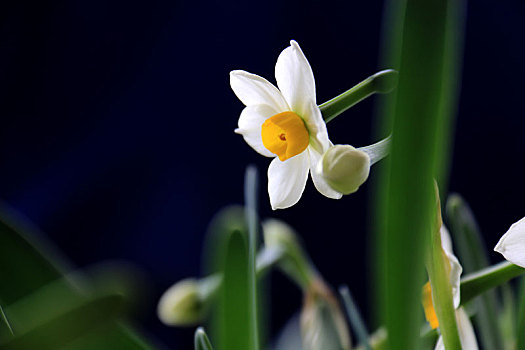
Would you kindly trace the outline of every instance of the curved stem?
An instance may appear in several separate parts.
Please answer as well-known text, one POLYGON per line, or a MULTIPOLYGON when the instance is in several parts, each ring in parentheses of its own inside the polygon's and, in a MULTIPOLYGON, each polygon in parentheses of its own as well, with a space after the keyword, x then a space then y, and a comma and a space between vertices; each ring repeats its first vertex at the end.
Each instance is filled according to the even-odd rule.
POLYGON ((367 78, 342 94, 320 105, 319 107, 322 113, 324 119, 327 123, 362 100, 376 93, 388 93, 394 88, 397 80, 397 72, 391 69, 387 69, 379 72, 367 78))

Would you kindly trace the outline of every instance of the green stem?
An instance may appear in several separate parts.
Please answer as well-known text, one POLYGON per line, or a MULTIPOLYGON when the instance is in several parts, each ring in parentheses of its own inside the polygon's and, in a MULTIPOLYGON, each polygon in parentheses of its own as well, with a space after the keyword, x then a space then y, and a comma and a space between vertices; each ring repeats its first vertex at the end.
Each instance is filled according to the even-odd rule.
POLYGON ((364 99, 376 93, 388 93, 394 88, 397 80, 397 72, 391 69, 387 69, 379 72, 367 78, 342 94, 324 103, 319 106, 321 110, 324 119, 327 123, 332 120, 337 116, 364 99))
POLYGON ((525 273, 525 269, 506 261, 498 264, 468 275, 462 278, 460 290, 461 290, 461 304, 465 304, 475 297, 490 289, 500 285, 515 277, 525 273))

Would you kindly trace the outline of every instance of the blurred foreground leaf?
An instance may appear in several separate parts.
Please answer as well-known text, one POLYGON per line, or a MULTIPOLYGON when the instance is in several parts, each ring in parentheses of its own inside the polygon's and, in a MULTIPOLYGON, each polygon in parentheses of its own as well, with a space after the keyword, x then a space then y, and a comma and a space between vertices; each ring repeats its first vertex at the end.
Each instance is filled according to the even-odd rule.
POLYGON ((74 281, 64 275, 65 265, 64 260, 45 243, 42 238, 35 244, 27 227, 20 222, 16 222, 3 204, 0 208, 0 275, 2 279, 0 286, 0 304, 4 309, 5 315, 13 329, 14 335, 10 336, 0 333, 0 348, 5 349, 54 349, 67 344, 67 349, 115 349, 119 348, 134 349, 151 349, 146 343, 125 324, 115 321, 123 302, 123 295, 110 291, 98 293, 87 285, 79 281, 74 281))
POLYGON ((462 26, 461 10, 463 2, 448 0, 392 0, 387 3, 385 11, 390 17, 384 27, 386 36, 383 41, 388 59, 387 65, 399 71, 398 88, 389 96, 382 123, 387 129, 380 132, 392 133, 390 157, 386 159, 388 167, 379 192, 378 204, 380 214, 378 250, 375 255, 381 260, 379 266, 379 289, 382 293, 380 307, 388 332, 389 349, 404 350, 420 349, 420 337, 421 311, 419 302, 424 278, 423 258, 428 246, 433 215, 433 178, 437 178, 439 182, 445 180, 448 158, 448 143, 451 138, 450 129, 455 111, 458 80, 459 52, 458 48, 462 35, 457 29, 462 26))
POLYGON ((250 166, 246 169, 244 190, 245 196, 245 216, 248 228, 248 271, 249 293, 250 303, 247 310, 250 318, 249 322, 252 350, 258 350, 260 346, 259 339, 259 335, 258 314, 257 310, 259 302, 257 294, 256 258, 257 252, 257 236, 259 225, 257 213, 257 203, 258 175, 255 166, 250 166))
POLYGON ((516 350, 525 350, 525 279, 523 276, 520 281, 519 300, 518 321, 517 325, 516 336, 517 336, 516 343, 516 350))
POLYGON ((212 334, 217 340, 217 346, 218 350, 239 349, 252 349, 250 315, 249 310, 251 301, 250 297, 248 251, 248 229, 246 225, 244 208, 239 206, 233 206, 224 209, 218 213, 210 226, 211 249, 213 249, 212 267, 218 271, 222 271, 223 276, 216 316, 213 323, 214 329, 212 334))

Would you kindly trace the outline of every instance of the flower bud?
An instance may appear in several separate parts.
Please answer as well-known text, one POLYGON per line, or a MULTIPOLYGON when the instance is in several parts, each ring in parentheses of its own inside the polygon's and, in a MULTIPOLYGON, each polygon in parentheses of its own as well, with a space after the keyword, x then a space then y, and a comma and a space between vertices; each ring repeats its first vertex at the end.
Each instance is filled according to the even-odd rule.
POLYGON ((317 166, 317 170, 332 189, 344 194, 350 194, 356 192, 360 186, 365 182, 368 177, 370 168, 370 158, 366 153, 355 148, 349 145, 336 145, 329 148, 323 155, 317 166))
POLYGON ((202 321, 206 314, 208 307, 210 298, 216 293, 220 284, 220 277, 214 275, 198 280, 193 278, 189 278, 178 282, 172 286, 162 295, 157 308, 157 313, 159 318, 164 324, 174 326, 192 326, 202 321))

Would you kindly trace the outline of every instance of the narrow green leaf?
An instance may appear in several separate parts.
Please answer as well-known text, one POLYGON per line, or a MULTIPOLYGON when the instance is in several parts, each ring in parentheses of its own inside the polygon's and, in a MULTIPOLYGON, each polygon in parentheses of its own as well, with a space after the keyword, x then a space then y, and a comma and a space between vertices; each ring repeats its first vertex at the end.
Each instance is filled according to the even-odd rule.
MULTIPOLYGON (((453 301, 452 288, 450 281, 450 263, 443 249, 440 229, 442 225, 440 213, 440 204, 438 199, 436 207, 438 218, 431 237, 431 249, 428 261, 427 266, 432 292, 432 299, 434 307, 439 323, 439 328, 443 338, 443 342, 447 350, 461 349, 461 344, 453 301)), ((439 195, 437 189, 435 195, 439 195)))
POLYGON ((218 350, 241 349, 252 349, 251 324, 251 316, 249 310, 251 306, 251 301, 249 271, 248 229, 245 217, 245 208, 238 206, 230 206, 218 212, 210 225, 207 241, 210 269, 215 272, 222 273, 222 286, 219 292, 217 307, 214 314, 211 332, 212 336, 216 341, 216 346, 218 350))
POLYGON ((488 290, 503 284, 509 280, 525 273, 525 269, 506 261, 500 263, 467 275, 461 279, 461 304, 463 305, 467 303, 475 297, 487 291, 488 290))
POLYGON ((2 283, 0 283, 0 298, 5 306, 14 302, 19 298, 31 293, 40 287, 53 281, 61 277, 62 273, 57 264, 48 259, 40 252, 39 248, 28 240, 30 234, 22 234, 20 227, 24 225, 17 223, 12 219, 6 221, 7 211, 4 206, 0 206, 0 276, 2 276, 2 283))
POLYGON ((3 309, 1 305, 0 306, 0 315, 4 323, 8 329, 11 335, 14 335, 14 333, 11 325, 10 322, 6 316, 3 309))
POLYGON ((248 271, 248 249, 246 239, 246 232, 233 231, 230 236, 227 243, 225 256, 223 282, 221 299, 222 314, 220 320, 221 333, 220 346, 219 350, 234 349, 251 349, 253 345, 251 339, 251 316, 248 311, 251 304, 248 271))
POLYGON ((345 111, 366 98, 376 93, 387 93, 394 89, 397 81, 397 72, 391 69, 387 69, 379 72, 367 78, 342 94, 324 103, 319 106, 324 119, 327 123, 345 111))
POLYGON ((197 350, 213 350, 212 346, 203 328, 199 327, 195 332, 194 341, 194 349, 197 350))
POLYGON ((245 179, 245 186, 244 190, 245 196, 246 216, 246 220, 248 227, 248 275, 250 299, 250 304, 247 310, 250 318, 250 336, 252 344, 251 350, 259 350, 259 329, 257 308, 258 304, 257 291, 256 260, 257 248, 257 231, 259 226, 257 218, 257 196, 258 180, 256 168, 250 165, 246 170, 245 179))
POLYGON ((91 331, 80 336, 59 349, 64 350, 82 350, 105 349, 147 350, 151 350, 154 348, 147 343, 137 331, 124 323, 112 321, 108 323, 100 325, 91 331))
POLYGON ((357 336, 360 343, 361 343, 365 350, 373 350, 369 343, 369 339, 368 332, 365 325, 358 308, 352 297, 350 292, 347 286, 342 286, 338 289, 344 303, 346 313, 351 325, 355 332, 357 336))
POLYGON ((2 344, 2 349, 9 350, 25 350, 29 349, 50 350, 59 348, 83 334, 88 330, 93 329, 104 323, 113 320, 121 306, 122 300, 121 296, 115 295, 107 295, 89 300, 79 306, 59 315, 58 316, 19 335, 6 343, 2 344))
MULTIPOLYGON (((446 211, 450 229, 453 235, 459 258, 462 264, 465 273, 473 272, 484 268, 489 265, 489 261, 486 247, 473 214, 467 203, 457 194, 451 194, 447 200, 446 211)), ((473 319, 474 323, 479 330, 479 337, 484 349, 502 349, 503 345, 501 329, 498 325, 498 302, 495 291, 490 291, 481 295, 474 300, 476 309, 476 312, 473 319)))
POLYGON ((517 337, 516 342, 516 350, 525 350, 525 278, 521 277, 520 289, 519 304, 517 329, 516 334, 517 337))
POLYGON ((450 5, 455 1, 433 0, 426 1, 414 0, 395 0, 387 4, 393 19, 387 24, 388 36, 384 40, 391 66, 399 72, 397 89, 390 95, 381 125, 392 128, 390 155, 386 160, 387 168, 379 193, 378 204, 380 212, 378 252, 376 256, 380 258, 379 289, 383 294, 380 303, 388 332, 389 349, 404 350, 420 349, 419 333, 422 315, 420 310, 421 288, 424 282, 423 256, 430 241, 434 192, 432 186, 433 178, 444 179, 443 172, 448 161, 445 144, 450 138, 450 127, 455 108, 455 89, 450 89, 451 82, 455 82, 456 47, 452 44, 448 27, 457 27, 453 21, 459 20, 452 12, 456 7, 450 5))
MULTIPOLYGON (((0 202, 0 275, 2 279, 0 286, 0 300, 4 308, 5 315, 16 335, 23 334, 25 340, 17 339, 11 346, 17 346, 18 342, 32 341, 31 334, 40 334, 46 328, 38 328, 43 325, 42 318, 47 317, 49 329, 53 330, 53 325, 57 325, 57 319, 49 316, 60 314, 51 312, 51 306, 55 305, 55 312, 59 310, 67 312, 67 309, 62 309, 54 303, 39 302, 34 296, 43 293, 54 282, 63 283, 64 290, 55 296, 47 294, 56 298, 62 298, 63 304, 70 300, 78 299, 88 291, 83 288, 91 286, 76 286, 62 278, 69 264, 65 260, 46 240, 44 235, 38 232, 12 212, 5 203, 0 202), (12 306, 26 302, 32 298, 35 304, 27 304, 27 312, 23 315, 15 312, 12 306), (24 333, 30 330, 36 333, 24 333)), ((75 340, 68 343, 68 349, 86 349, 103 348, 99 346, 90 346, 82 347, 81 339, 89 339, 89 344, 115 344, 109 348, 146 349, 150 348, 128 325, 111 321, 104 327, 91 330, 85 329, 75 340)), ((41 301, 50 299, 40 297, 41 301)), ((1 337, 0 342, 8 340, 1 337)), ((38 346, 34 349, 43 349, 38 346)), ((49 334, 45 338, 53 336, 49 334)))
POLYGON ((514 293, 512 288, 510 284, 505 284, 501 286, 503 304, 503 308, 498 317, 499 325, 502 333, 503 345, 504 343, 503 350, 514 350, 515 345, 516 341, 517 311, 515 298, 514 293))

